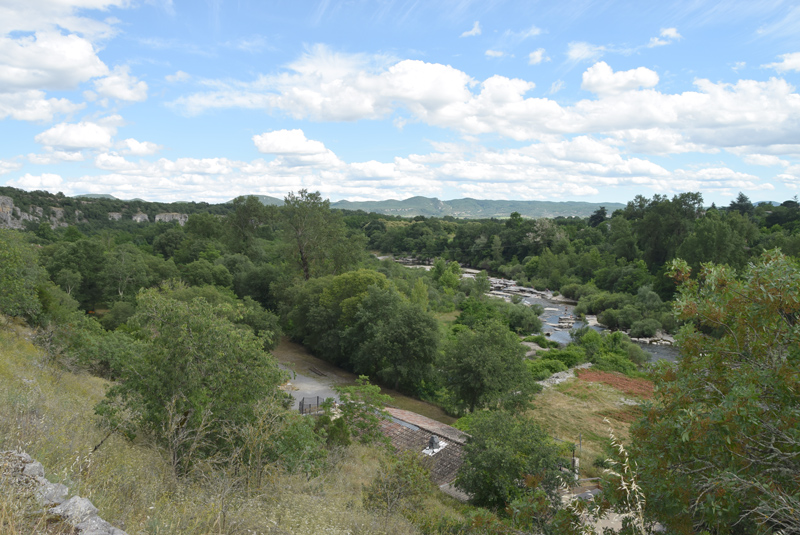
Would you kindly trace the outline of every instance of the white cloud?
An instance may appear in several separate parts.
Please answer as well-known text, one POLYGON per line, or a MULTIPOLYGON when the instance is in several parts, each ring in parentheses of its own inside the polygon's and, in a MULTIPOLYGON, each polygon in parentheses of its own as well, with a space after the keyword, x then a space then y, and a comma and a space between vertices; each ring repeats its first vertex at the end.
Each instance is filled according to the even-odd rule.
POLYGON ((762 65, 762 67, 768 68, 772 68, 779 72, 795 71, 800 73, 800 52, 794 52, 796 53, 791 53, 780 55, 781 61, 779 62, 762 65))
POLYGON ((657 73, 644 67, 640 67, 632 70, 614 72, 606 62, 598 62, 584 72, 582 79, 582 89, 601 95, 613 95, 642 88, 651 88, 658 84, 659 78, 657 73))
POLYGON ((536 65, 544 61, 550 61, 550 58, 546 56, 545 52, 546 52, 544 48, 541 48, 529 53, 528 60, 529 65, 536 65))
POLYGON ((548 92, 552 95, 560 91, 565 87, 565 83, 564 81, 559 79, 553 82, 548 92))
POLYGON ((652 48, 652 47, 668 45, 676 41, 681 39, 682 37, 678 32, 676 28, 666 28, 661 30, 659 37, 655 37, 651 38, 647 46, 648 47, 652 48))
POLYGON ((43 189, 54 189, 59 188, 63 184, 63 180, 61 176, 56 174, 45 173, 40 175, 33 175, 27 173, 20 178, 8 181, 9 185, 22 189, 32 190, 43 189))
POLYGON ((27 157, 29 162, 38 165, 48 165, 66 162, 71 162, 84 161, 85 157, 81 151, 68 151, 52 150, 39 154, 30 153, 27 157))
POLYGON ((108 67, 97 57, 95 48, 89 40, 73 34, 67 36, 57 32, 37 32, 36 34, 17 38, 0 37, 0 86, 5 92, 20 91, 35 89, 73 89, 83 82, 95 77, 105 75, 108 67))
POLYGON ((325 153, 327 150, 322 142, 314 140, 310 140, 306 138, 303 131, 299 129, 293 130, 279 130, 253 136, 252 140, 255 144, 259 152, 271 154, 301 154, 306 155, 325 153))
POLYGON ((174 74, 165 76, 165 80, 171 83, 182 82, 189 80, 192 76, 187 73, 183 71, 179 70, 174 74))
POLYGON ((595 60, 602 56, 607 51, 606 47, 598 45, 594 45, 584 42, 572 42, 568 44, 567 57, 571 62, 590 61, 595 60))
POLYGON ((6 174, 10 172, 15 171, 21 168, 23 165, 17 162, 6 160, 0 160, 0 175, 6 174))
POLYGON ((60 98, 46 98, 46 94, 42 91, 34 90, 28 90, 19 92, 5 93, 0 92, 0 120, 9 117, 16 120, 33 121, 50 121, 57 115, 67 115, 75 112, 85 107, 85 104, 76 104, 66 99, 60 98))
POLYGON ((80 34, 90 40, 107 39, 116 33, 114 26, 119 22, 115 19, 100 20, 79 15, 84 10, 99 10, 104 11, 111 7, 126 8, 132 3, 128 0, 26 0, 21 2, 9 1, 0 4, 0 34, 6 34, 13 31, 35 32, 45 30, 51 31, 57 29, 80 34))
POLYGON ((147 93, 148 87, 146 83, 129 74, 129 68, 126 64, 115 67, 111 73, 104 77, 94 81, 95 90, 99 95, 120 100, 137 102, 141 102, 147 99, 147 93))
POLYGON ((749 164, 763 166, 781 166, 788 167, 791 163, 776 156, 777 155, 761 154, 748 154, 743 157, 744 161, 749 164))
POLYGON ((137 170, 138 168, 137 164, 126 160, 124 157, 114 153, 102 153, 97 155, 94 162, 96 167, 103 170, 114 171, 126 171, 137 170))
POLYGON ((142 142, 132 138, 129 138, 122 141, 117 144, 118 148, 120 148, 122 153, 137 156, 143 156, 155 154, 160 151, 163 147, 154 143, 146 141, 142 142))
POLYGON ((475 21, 473 27, 469 30, 464 32, 459 36, 462 37, 468 37, 481 35, 482 32, 479 21, 475 21))
POLYGON ((490 49, 485 51, 485 55, 488 57, 497 58, 502 57, 505 55, 503 51, 493 50, 490 49))
MULTIPOLYGON (((796 139, 800 120, 800 96, 787 81, 776 78, 767 81, 741 80, 733 84, 696 80, 694 90, 671 94, 655 90, 659 80, 657 72, 643 67, 615 72, 603 61, 585 70, 582 87, 595 95, 565 106, 551 98, 526 96, 536 86, 527 80, 493 76, 481 82, 452 66, 415 60, 396 61, 388 57, 338 54, 318 46, 279 74, 258 77, 254 82, 209 81, 210 91, 186 95, 171 105, 191 115, 215 108, 242 108, 281 111, 296 119, 323 121, 350 121, 394 117, 395 124, 418 122, 459 132, 467 140, 483 134, 496 134, 517 140, 543 140, 553 135, 595 134, 609 136, 641 153, 668 154, 693 151, 712 152, 733 147, 754 146, 749 152, 767 153, 796 139)), ((552 95, 564 86, 559 80, 549 88, 552 95)))
POLYGON ((42 145, 70 149, 97 148, 106 148, 112 146, 112 139, 116 128, 91 122, 81 122, 79 123, 60 123, 35 136, 35 140, 42 145))

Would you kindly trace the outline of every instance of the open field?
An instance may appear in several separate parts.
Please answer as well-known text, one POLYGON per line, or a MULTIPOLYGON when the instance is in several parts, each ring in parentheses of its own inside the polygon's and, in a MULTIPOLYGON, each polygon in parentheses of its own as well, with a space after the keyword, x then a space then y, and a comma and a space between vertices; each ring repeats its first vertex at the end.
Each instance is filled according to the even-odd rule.
POLYGON ((620 375, 603 372, 585 373, 591 370, 581 370, 579 377, 546 389, 535 398, 534 406, 529 415, 556 438, 578 444, 580 435, 582 439, 581 451, 576 453, 581 459, 581 472, 583 477, 596 477, 600 470, 592 466, 595 459, 606 456, 606 446, 609 441, 609 424, 603 421, 607 418, 615 435, 624 442, 628 440, 629 425, 641 414, 639 407, 632 403, 652 397, 652 383, 643 379, 631 379, 620 375))
MULTIPOLYGON (((322 382, 333 385, 354 385, 357 378, 355 375, 312 355, 304 346, 290 341, 285 336, 272 352, 278 362, 297 372, 312 378, 318 378, 322 382), (312 368, 326 375, 322 376, 312 371, 312 368)), ((388 395, 392 398, 392 406, 405 410, 409 410, 447 424, 452 424, 456 419, 446 414, 441 408, 426 402, 410 397, 391 389, 381 388, 382 393, 388 395)))

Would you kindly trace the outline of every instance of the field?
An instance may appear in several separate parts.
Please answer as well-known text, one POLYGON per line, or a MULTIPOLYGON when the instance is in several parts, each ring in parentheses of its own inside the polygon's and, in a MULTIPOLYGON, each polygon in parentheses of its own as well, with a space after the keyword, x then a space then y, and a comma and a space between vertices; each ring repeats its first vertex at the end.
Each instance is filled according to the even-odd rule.
POLYGON ((642 379, 633 379, 613 373, 588 370, 580 370, 579 377, 546 389, 535 398, 534 407, 530 412, 531 417, 538 422, 554 437, 577 444, 581 443, 580 450, 576 450, 576 455, 580 457, 582 477, 596 477, 601 471, 591 464, 598 458, 605 458, 610 428, 623 442, 627 441, 630 424, 639 416, 638 402, 652 397, 652 382, 642 379))

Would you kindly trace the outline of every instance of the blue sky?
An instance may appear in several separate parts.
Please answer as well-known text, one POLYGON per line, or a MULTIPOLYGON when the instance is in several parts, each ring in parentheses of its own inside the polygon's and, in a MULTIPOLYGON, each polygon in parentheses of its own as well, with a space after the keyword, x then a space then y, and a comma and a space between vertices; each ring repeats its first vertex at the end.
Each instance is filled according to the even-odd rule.
POLYGON ((625 202, 634 196, 699 191, 709 203, 726 204, 741 191, 754 200, 785 200, 798 194, 800 167, 800 3, 784 1, 686 1, 674 2, 600 1, 404 0, 358 1, 0 0, 0 184, 72 194, 107 193, 123 198, 221 202, 242 194, 283 195, 306 187, 334 200, 373 200, 424 197, 625 202))

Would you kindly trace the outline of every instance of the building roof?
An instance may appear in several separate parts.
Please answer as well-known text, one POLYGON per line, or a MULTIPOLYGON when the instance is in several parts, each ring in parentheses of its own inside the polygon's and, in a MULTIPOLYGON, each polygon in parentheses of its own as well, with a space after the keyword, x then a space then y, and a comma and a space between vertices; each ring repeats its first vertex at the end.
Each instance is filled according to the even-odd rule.
POLYGON ((414 451, 425 458, 430 470, 432 480, 439 486, 451 483, 455 479, 462 462, 463 451, 462 447, 468 435, 452 427, 409 411, 391 408, 386 408, 392 418, 382 421, 382 431, 389 438, 392 445, 398 452, 409 451, 414 451), (432 435, 438 437, 440 446, 444 444, 441 449, 437 449, 435 453, 423 455, 432 435))

